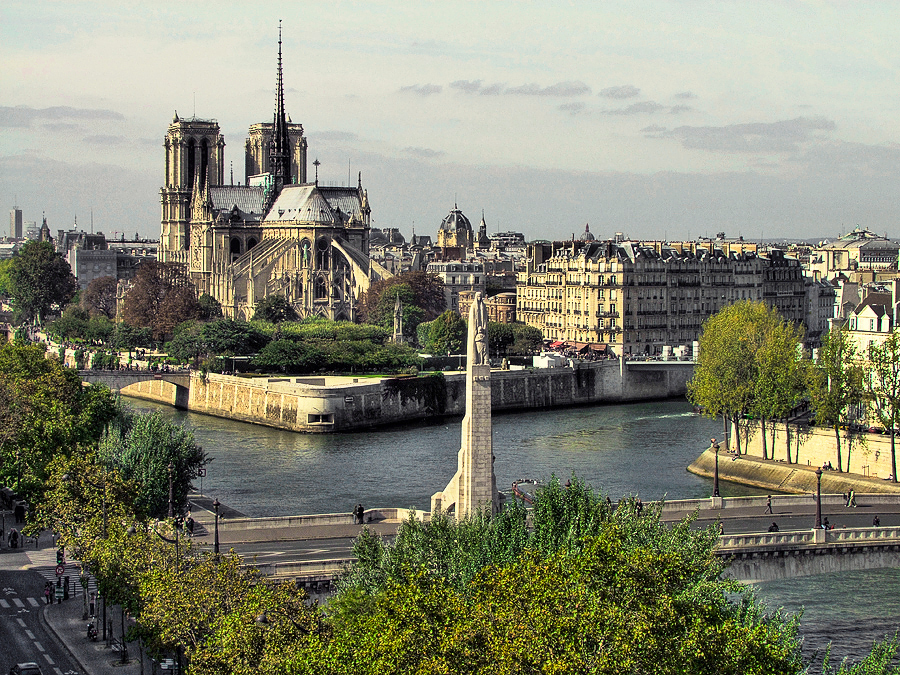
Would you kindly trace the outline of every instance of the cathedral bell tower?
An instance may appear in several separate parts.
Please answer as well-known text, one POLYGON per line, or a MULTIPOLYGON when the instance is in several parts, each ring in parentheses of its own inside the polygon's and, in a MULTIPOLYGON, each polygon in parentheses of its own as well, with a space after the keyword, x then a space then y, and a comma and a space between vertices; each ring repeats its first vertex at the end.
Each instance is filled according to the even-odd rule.
POLYGON ((164 145, 166 150, 165 185, 160 189, 161 205, 161 234, 158 257, 161 262, 188 263, 190 238, 189 225, 191 218, 191 200, 195 185, 218 186, 224 184, 224 140, 217 121, 196 118, 182 119, 176 112, 167 132, 164 145))

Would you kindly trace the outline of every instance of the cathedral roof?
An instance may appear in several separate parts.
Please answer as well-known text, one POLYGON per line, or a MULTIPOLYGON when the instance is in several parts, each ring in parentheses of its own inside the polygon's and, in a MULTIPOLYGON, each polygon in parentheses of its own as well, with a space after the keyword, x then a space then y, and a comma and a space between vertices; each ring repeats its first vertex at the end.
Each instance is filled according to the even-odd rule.
POLYGON ((316 186, 307 184, 307 185, 286 186, 281 192, 266 217, 264 222, 297 222, 330 225, 337 225, 337 218, 328 202, 316 186))
POLYGON ((333 210, 339 210, 343 215, 345 220, 352 214, 356 215, 358 219, 361 219, 362 205, 360 199, 359 189, 356 187, 351 187, 337 186, 333 187, 325 186, 318 186, 318 190, 327 201, 333 210))
POLYGON ((260 220, 264 212, 264 191, 262 187, 252 186, 217 186, 209 188, 209 195, 212 202, 214 211, 230 211, 236 206, 242 218, 246 220, 260 220))

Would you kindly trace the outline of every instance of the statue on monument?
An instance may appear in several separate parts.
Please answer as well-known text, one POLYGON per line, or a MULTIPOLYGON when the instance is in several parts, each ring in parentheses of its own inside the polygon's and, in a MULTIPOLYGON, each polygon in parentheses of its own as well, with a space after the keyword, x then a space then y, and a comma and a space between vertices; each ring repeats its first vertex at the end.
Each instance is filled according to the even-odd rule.
POLYGON ((488 365, 487 327, 488 323, 486 308, 481 291, 476 293, 469 310, 469 333, 467 354, 469 359, 469 365, 488 365))
POLYGON ((394 324, 393 335, 394 341, 398 343, 402 341, 403 336, 402 315, 402 304, 398 293, 395 300, 394 315, 393 326, 394 324))

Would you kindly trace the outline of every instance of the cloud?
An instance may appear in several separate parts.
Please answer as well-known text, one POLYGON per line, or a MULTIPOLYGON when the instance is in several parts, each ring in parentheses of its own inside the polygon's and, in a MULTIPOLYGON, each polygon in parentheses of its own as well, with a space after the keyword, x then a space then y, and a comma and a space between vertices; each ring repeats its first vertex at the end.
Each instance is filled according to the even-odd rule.
POLYGON ((562 104, 558 107, 560 111, 569 112, 573 114, 573 115, 582 112, 585 108, 585 104, 582 102, 570 102, 568 103, 562 104))
POLYGON ((612 99, 626 99, 635 97, 640 94, 640 89, 632 85, 623 85, 621 86, 616 86, 603 89, 599 92, 599 96, 612 99))
POLYGON ((400 92, 407 93, 413 93, 424 96, 427 96, 440 93, 443 89, 442 85, 429 84, 419 85, 420 84, 405 86, 400 88, 400 92))
POLYGON ((666 131, 668 128, 662 126, 656 125, 651 125, 641 129, 641 132, 648 134, 658 134, 666 131))
POLYGON ((544 96, 553 97, 566 97, 583 95, 591 92, 590 87, 581 81, 568 81, 557 83, 546 87, 542 87, 534 83, 526 84, 511 88, 506 89, 505 94, 512 95, 544 96))
POLYGON ((678 139, 684 148, 728 152, 797 152, 801 144, 817 137, 816 132, 833 131, 836 127, 834 121, 823 118, 798 118, 769 123, 751 123, 713 127, 704 127, 682 126, 665 133, 665 137, 678 139))
POLYGON ((74 132, 83 130, 83 126, 73 123, 60 122, 56 123, 46 123, 41 125, 41 128, 54 133, 67 132, 74 132))
POLYGON ((124 120, 125 118, 122 114, 115 111, 103 109, 85 109, 66 106, 60 106, 38 109, 26 106, 6 107, 0 106, 0 127, 30 127, 34 121, 39 119, 54 120, 76 119, 85 120, 124 120))
POLYGON ((669 114, 679 114, 685 112, 690 112, 695 109, 691 106, 685 105, 678 105, 672 106, 669 110, 669 114))
POLYGON ((488 85, 484 85, 482 80, 458 80, 450 83, 449 87, 465 94, 476 95, 518 95, 552 97, 568 97, 588 94, 592 91, 588 85, 580 81, 571 81, 561 82, 544 87, 534 83, 525 84, 513 87, 507 87, 499 82, 488 85))
POLYGON ((684 100, 694 99, 698 96, 692 92, 688 91, 683 92, 675 93, 674 98, 684 100))
POLYGON ((666 107, 653 101, 644 101, 631 104, 623 108, 604 110, 603 113, 609 115, 631 115, 653 113, 658 112, 666 107))
POLYGON ((438 151, 427 148, 409 146, 403 149, 404 153, 420 158, 427 159, 434 159, 446 155, 446 153, 442 151, 438 151))
POLYGON ((472 94, 476 94, 480 92, 482 88, 482 80, 458 80, 450 83, 450 88, 455 89, 464 93, 472 94))
POLYGON ((93 145, 100 145, 109 146, 120 145, 127 142, 127 140, 124 136, 108 135, 93 135, 82 138, 83 142, 93 145))

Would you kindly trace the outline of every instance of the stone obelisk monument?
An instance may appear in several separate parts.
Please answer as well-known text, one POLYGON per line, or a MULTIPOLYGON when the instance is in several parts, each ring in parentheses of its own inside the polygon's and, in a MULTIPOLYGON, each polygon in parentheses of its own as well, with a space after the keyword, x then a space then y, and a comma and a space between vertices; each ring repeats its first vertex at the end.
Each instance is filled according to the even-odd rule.
POLYGON ((462 423, 462 439, 458 457, 458 470, 445 489, 432 495, 432 512, 439 510, 454 513, 459 519, 482 509, 489 509, 493 514, 499 510, 499 500, 493 468, 491 408, 491 375, 487 345, 487 313, 481 292, 475 294, 469 313, 467 349, 466 392, 466 413, 462 423))

